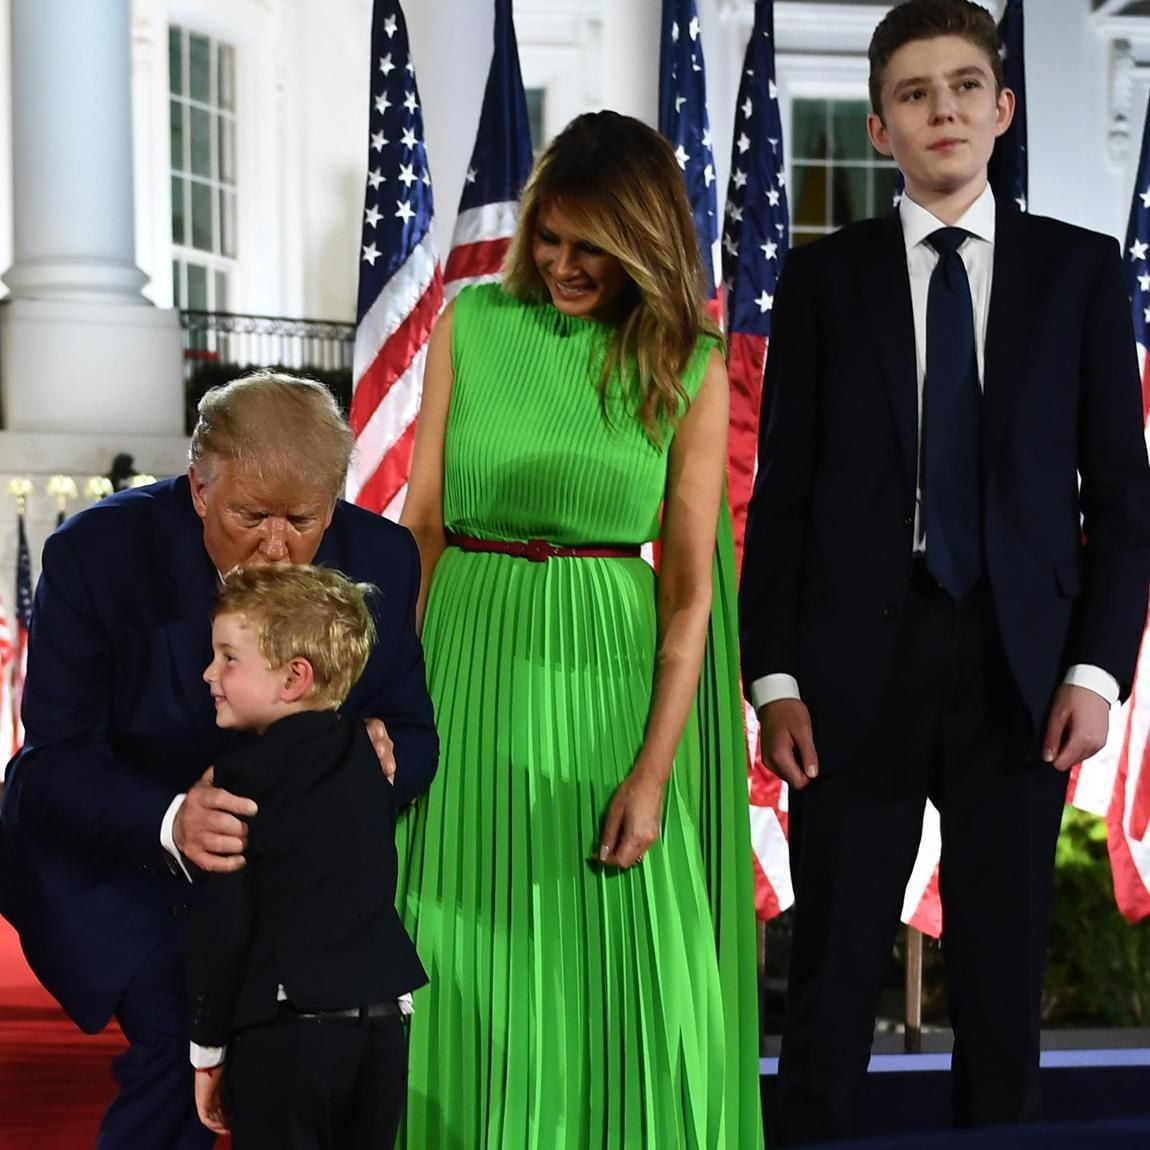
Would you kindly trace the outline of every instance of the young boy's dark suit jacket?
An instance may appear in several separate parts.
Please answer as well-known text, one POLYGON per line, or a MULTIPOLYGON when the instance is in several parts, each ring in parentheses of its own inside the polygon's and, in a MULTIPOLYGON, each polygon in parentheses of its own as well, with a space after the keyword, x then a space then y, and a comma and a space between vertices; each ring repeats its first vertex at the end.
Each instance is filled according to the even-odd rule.
POLYGON ((778 672, 793 675, 810 713, 821 776, 791 799, 791 855, 798 905, 780 1073, 785 1138, 810 1141, 846 1136, 859 1081, 866 1068, 876 1003, 920 829, 922 801, 908 795, 906 779, 944 795, 942 882, 946 957, 956 1021, 955 1121, 1010 1122, 1033 1114, 1037 1089, 1038 1020, 1054 849, 1066 777, 1037 759, 1054 692, 1072 664, 1099 666, 1129 694, 1145 617, 1150 573, 1150 484, 1133 335, 1118 248, 1113 240, 1062 223, 998 208, 981 382, 985 580, 956 607, 913 562, 918 436, 916 341, 906 250, 899 214, 859 223, 788 255, 776 299, 766 372, 756 488, 750 507, 740 598, 744 681, 778 672), (921 664, 953 693, 980 699, 956 747, 978 746, 978 757, 938 749, 954 730, 916 674, 921 664), (956 680, 947 656, 931 664, 936 635, 945 635, 949 609, 976 653, 956 680))
POLYGON ((362 721, 328 710, 286 716, 241 750, 222 758, 216 768, 216 783, 256 801, 260 811, 250 822, 246 867, 233 874, 209 876, 188 922, 187 951, 192 1040, 206 1046, 225 1045, 235 1031, 274 1020, 278 1011, 277 990, 282 984, 294 1008, 304 1011, 358 1007, 391 1001, 427 982, 425 974, 395 909, 396 863, 394 832, 396 801, 392 786, 384 777, 362 721))

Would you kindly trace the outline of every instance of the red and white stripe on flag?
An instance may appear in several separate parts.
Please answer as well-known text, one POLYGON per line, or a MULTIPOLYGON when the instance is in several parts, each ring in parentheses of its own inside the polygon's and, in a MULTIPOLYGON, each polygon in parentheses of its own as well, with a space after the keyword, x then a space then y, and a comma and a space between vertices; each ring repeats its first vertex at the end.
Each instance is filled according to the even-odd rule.
POLYGON ((354 386, 350 420, 357 442, 348 478, 348 498, 358 504, 397 519, 406 487, 422 390, 422 381, 430 332, 444 302, 442 279, 433 245, 428 234, 379 295, 357 328, 353 368, 354 386))
POLYGON ((444 271, 445 300, 449 301, 464 287, 474 283, 490 282, 498 278, 514 231, 518 207, 517 201, 486 204, 463 212, 457 216, 452 243, 444 271))

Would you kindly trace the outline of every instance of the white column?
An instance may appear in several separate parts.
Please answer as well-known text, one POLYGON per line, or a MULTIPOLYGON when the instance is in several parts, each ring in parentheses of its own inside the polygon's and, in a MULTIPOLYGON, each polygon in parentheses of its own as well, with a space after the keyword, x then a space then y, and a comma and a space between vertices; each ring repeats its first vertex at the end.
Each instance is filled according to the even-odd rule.
POLYGON ((13 163, 13 264, 2 277, 10 290, 0 333, 0 379, 4 428, 14 433, 182 436, 181 336, 176 312, 154 310, 140 292, 147 278, 135 265, 129 0, 11 0, 12 151, 13 163))
POLYGON ((3 276, 13 299, 46 299, 146 303, 139 291, 147 279, 134 263, 134 241, 129 0, 109 0, 78 4, 71 0, 11 0, 12 147, 13 151, 14 263, 3 276))
POLYGON ((653 126, 658 125, 658 94, 661 10, 660 0, 614 0, 603 5, 602 70, 602 93, 603 107, 636 117, 653 126))

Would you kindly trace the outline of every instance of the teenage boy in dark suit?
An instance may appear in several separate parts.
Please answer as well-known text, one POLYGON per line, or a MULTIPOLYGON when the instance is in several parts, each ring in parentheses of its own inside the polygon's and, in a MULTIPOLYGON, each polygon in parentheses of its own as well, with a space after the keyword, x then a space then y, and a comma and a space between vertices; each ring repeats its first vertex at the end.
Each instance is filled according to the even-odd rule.
POLYGON ((986 177, 994 142, 1011 124, 1015 97, 1003 84, 997 32, 989 12, 965 0, 912 0, 889 11, 870 44, 870 138, 903 172, 907 191, 895 214, 859 223, 789 255, 775 305, 756 491, 751 506, 741 593, 745 681, 761 720, 763 757, 791 786, 791 853, 797 905, 780 1070, 783 1141, 807 1142, 849 1135, 869 1054, 878 995, 929 796, 941 812, 943 937, 953 1029, 953 1120, 960 1125, 1010 1123, 1036 1114, 1040 1012, 1055 847, 1069 766, 1104 745, 1110 704, 1129 693, 1147 602, 1150 490, 1134 344, 1118 249, 1111 239, 996 202, 986 177))
POLYGON ((362 721, 337 710, 366 665, 375 638, 365 594, 373 589, 321 568, 287 566, 241 570, 225 579, 212 622, 212 661, 205 671, 220 727, 259 735, 216 763, 216 784, 259 805, 249 824, 247 865, 235 873, 210 875, 188 923, 187 944, 192 1062, 196 1069, 196 1104, 203 1124, 220 1134, 230 1127, 236 1150, 385 1149, 393 1144, 405 1091, 407 1050, 398 1000, 427 979, 395 909, 394 794, 362 721))

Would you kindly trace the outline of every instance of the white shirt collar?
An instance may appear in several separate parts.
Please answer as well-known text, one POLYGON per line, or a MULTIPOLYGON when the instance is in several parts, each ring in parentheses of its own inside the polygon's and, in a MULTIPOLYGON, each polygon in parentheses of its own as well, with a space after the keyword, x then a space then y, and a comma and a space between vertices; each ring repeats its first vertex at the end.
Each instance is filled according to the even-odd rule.
MULTIPOLYGON (((899 210, 905 244, 908 252, 939 228, 948 226, 904 193, 900 199, 899 210)), ((983 241, 993 244, 995 237, 995 198, 988 182, 983 191, 954 226, 961 227, 983 241)))

